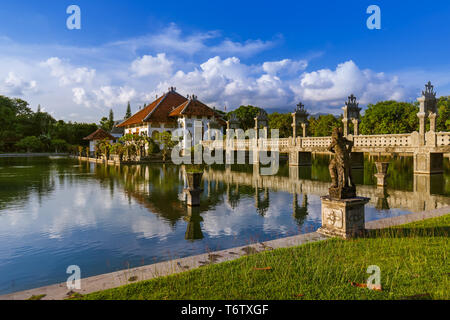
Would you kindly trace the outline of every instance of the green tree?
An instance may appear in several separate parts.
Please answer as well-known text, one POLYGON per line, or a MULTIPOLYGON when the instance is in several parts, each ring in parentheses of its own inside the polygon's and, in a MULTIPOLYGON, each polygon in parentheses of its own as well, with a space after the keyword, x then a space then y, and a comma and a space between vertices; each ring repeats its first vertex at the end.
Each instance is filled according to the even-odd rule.
POLYGON ((170 132, 166 131, 167 132, 160 133, 156 136, 156 140, 162 145, 162 150, 161 150, 163 158, 163 161, 166 161, 167 157, 173 148, 174 147, 175 147, 177 143, 176 141, 172 141, 172 135, 170 132))
POLYGON ((105 139, 98 142, 97 145, 99 151, 104 157, 105 155, 106 160, 109 160, 111 149, 111 144, 109 140, 107 139, 105 139))
POLYGON ((151 154, 156 154, 160 152, 161 151, 159 146, 151 137, 147 137, 146 139, 148 146, 148 153, 151 154))
POLYGON ((439 132, 446 131, 450 131, 450 96, 444 96, 439 98, 437 103, 438 111, 438 116, 436 122, 436 131, 439 132))
POLYGON ((361 119, 360 129, 362 135, 381 134, 392 134, 409 133, 418 130, 418 120, 417 113, 419 112, 419 108, 411 103, 392 101, 383 101, 376 104, 370 104, 368 105, 364 115, 361 119))
POLYGON ((114 111, 110 110, 109 117, 103 117, 100 121, 100 128, 108 132, 111 131, 114 125, 114 117, 113 112, 114 111))
POLYGON ((292 136, 293 131, 292 127, 292 123, 293 119, 291 114, 287 113, 288 114, 282 114, 275 112, 268 116, 269 120, 269 128, 272 129, 278 129, 279 131, 279 137, 282 138, 287 138, 291 136, 292 136))
POLYGON ((29 136, 22 139, 18 142, 16 143, 16 147, 22 150, 26 150, 28 153, 31 152, 41 151, 42 147, 42 143, 41 143, 40 139, 34 136, 29 136))
POLYGON ((118 155, 120 162, 121 160, 122 162, 125 151, 124 145, 121 143, 116 143, 111 146, 111 153, 114 154, 118 155))
POLYGON ((227 114, 228 118, 231 113, 234 113, 240 121, 241 129, 246 130, 251 129, 249 128, 254 128, 255 124, 254 118, 256 118, 256 117, 262 109, 258 107, 250 106, 252 105, 249 105, 245 106, 241 106, 237 109, 227 114))
POLYGON ((132 116, 130 102, 128 102, 127 108, 126 110, 125 119, 127 119, 131 117, 132 116))
POLYGON ((114 114, 112 109, 110 109, 109 116, 109 120, 113 125, 114 123, 114 114))
POLYGON ((69 147, 68 143, 64 140, 60 139, 55 139, 51 140, 51 145, 54 150, 55 150, 55 153, 67 151, 68 147, 69 147))
POLYGON ((308 128, 310 135, 314 137, 331 136, 332 131, 334 127, 342 127, 342 121, 338 118, 331 114, 327 115, 320 115, 316 118, 317 117, 312 116, 308 119, 309 123, 309 128, 308 128))

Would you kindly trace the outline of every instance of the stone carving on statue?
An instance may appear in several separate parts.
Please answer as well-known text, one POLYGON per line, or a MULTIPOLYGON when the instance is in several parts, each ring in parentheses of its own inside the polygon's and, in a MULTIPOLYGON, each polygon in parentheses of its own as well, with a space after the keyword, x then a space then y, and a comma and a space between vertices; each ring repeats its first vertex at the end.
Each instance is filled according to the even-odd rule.
POLYGON ((331 199, 347 199, 356 197, 356 188, 352 178, 351 165, 351 153, 353 146, 353 142, 348 140, 343 136, 342 129, 334 128, 332 135, 332 141, 328 149, 328 150, 336 155, 330 163, 329 168, 332 181, 332 185, 329 190, 331 199))

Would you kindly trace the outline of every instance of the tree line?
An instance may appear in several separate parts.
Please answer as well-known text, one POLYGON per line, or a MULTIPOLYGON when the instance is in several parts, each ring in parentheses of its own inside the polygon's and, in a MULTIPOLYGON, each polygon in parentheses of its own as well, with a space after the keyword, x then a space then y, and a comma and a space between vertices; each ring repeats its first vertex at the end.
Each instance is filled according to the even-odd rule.
MULTIPOLYGON (((80 145, 83 149, 88 143, 84 138, 99 128, 110 131, 114 125, 114 115, 112 109, 107 117, 103 117, 98 124, 88 123, 66 122, 62 120, 55 120, 49 113, 41 111, 40 106, 36 112, 32 111, 27 102, 21 99, 5 97, 0 95, 0 152, 64 152, 71 151, 78 154, 80 145)), ((360 133, 364 135, 375 134, 384 134, 407 133, 418 131, 419 124, 417 114, 419 110, 418 103, 399 102, 391 100, 368 105, 361 119, 360 128, 360 133)), ((328 115, 311 115, 307 120, 307 129, 308 135, 313 137, 330 136, 333 128, 342 126, 342 116, 328 115)), ((241 106, 235 110, 227 113, 217 110, 226 121, 229 117, 234 113, 240 122, 240 127, 245 130, 254 127, 254 118, 264 109, 254 106, 241 106)), ((275 112, 268 115, 269 128, 279 129, 280 137, 284 138, 292 136, 292 113, 281 113, 275 112)), ((443 96, 438 99, 438 114, 436 126, 436 131, 450 131, 450 96, 443 96)), ((131 117, 131 108, 128 102, 125 119, 131 117)), ((167 136, 161 140, 170 140, 167 136)))
MULTIPOLYGON (((417 115, 419 111, 418 103, 399 102, 392 100, 387 101, 382 101, 375 104, 368 104, 360 123, 360 134, 364 135, 409 133, 419 130, 419 121, 417 115)), ((334 127, 343 127, 342 116, 328 115, 312 115, 307 118, 307 135, 313 137, 330 136, 334 127)), ((279 137, 284 138, 291 137, 293 133, 292 122, 293 121, 291 113, 281 113, 276 112, 268 114, 269 128, 275 129, 279 129, 279 137)), ((237 109, 228 113, 221 113, 226 120, 234 113, 240 122, 240 127, 244 130, 254 127, 254 119, 263 109, 250 105, 245 106, 241 106, 237 109)), ((439 98, 437 102, 438 112, 438 116, 436 120, 436 131, 450 131, 450 96, 444 96, 439 98)), ((301 135, 301 127, 296 134, 301 135)), ((350 130, 354 125, 350 122, 350 130)), ((427 124, 427 131, 429 128, 429 121, 427 124)))

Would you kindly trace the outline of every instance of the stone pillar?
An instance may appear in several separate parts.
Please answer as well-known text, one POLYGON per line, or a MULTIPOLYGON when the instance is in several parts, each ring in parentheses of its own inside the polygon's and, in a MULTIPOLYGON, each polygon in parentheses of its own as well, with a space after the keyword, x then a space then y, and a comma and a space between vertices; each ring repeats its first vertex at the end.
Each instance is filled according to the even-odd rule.
POLYGON ((430 113, 428 117, 430 120, 430 132, 436 132, 436 117, 437 117, 436 113, 430 113))
POLYGON ((254 165, 259 165, 260 163, 260 152, 258 146, 255 150, 254 148, 252 155, 253 153, 252 160, 252 161, 254 165))
POLYGON ((293 131, 293 136, 292 136, 294 140, 294 142, 297 135, 297 128, 296 113, 292 113, 293 121, 292 125, 293 131))
POLYGON ((349 133, 349 123, 348 114, 349 112, 348 107, 347 105, 342 108, 343 112, 344 110, 343 115, 343 120, 342 118, 343 126, 343 133, 344 137, 347 137, 349 133))
POLYGON ((301 125, 303 130, 303 137, 306 137, 307 136, 306 131, 306 127, 307 127, 306 123, 302 123, 301 125))
POLYGON ((357 119, 353 119, 352 122, 354 126, 354 136, 358 136, 359 134, 359 122, 361 122, 357 119))
POLYGON ((438 174, 443 173, 443 153, 433 153, 425 151, 420 150, 413 155, 414 160, 414 174, 438 174))
POLYGON ((343 117, 342 123, 343 121, 343 133, 344 137, 347 137, 349 133, 349 126, 348 119, 344 118, 343 117))
POLYGON ((377 172, 375 175, 375 176, 377 180, 377 186, 380 187, 384 187, 386 186, 386 182, 387 172, 389 166, 389 162, 384 162, 378 161, 374 164, 376 164, 377 172))
POLYGON ((423 112, 419 112, 417 115, 419 119, 419 146, 423 146, 425 143, 425 120, 426 114, 423 112))
POLYGON ((289 179, 294 181, 299 180, 299 167, 297 166, 290 166, 289 169, 289 179))
POLYGON ((307 152, 291 151, 289 154, 289 166, 311 166, 312 162, 312 157, 311 152, 307 152))
POLYGON ((365 230, 365 205, 369 202, 369 198, 356 197, 348 199, 333 199, 327 196, 321 198, 322 200, 322 227, 317 230, 318 233, 328 236, 335 237, 340 237, 346 239, 354 237, 363 234, 365 230))

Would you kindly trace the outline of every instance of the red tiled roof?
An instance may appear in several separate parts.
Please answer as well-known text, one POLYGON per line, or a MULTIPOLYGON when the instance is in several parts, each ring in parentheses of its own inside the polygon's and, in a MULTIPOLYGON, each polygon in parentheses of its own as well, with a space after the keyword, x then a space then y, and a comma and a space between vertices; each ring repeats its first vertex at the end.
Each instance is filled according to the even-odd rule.
POLYGON ((117 139, 102 129, 101 128, 95 131, 95 132, 84 138, 82 139, 85 140, 102 140, 106 139, 113 140, 117 139))
POLYGON ((185 102, 180 105, 169 114, 170 117, 175 117, 185 115, 185 116, 214 117, 223 125, 225 124, 220 115, 212 109, 205 104, 200 101, 196 99, 192 99, 185 102))
POLYGON ((175 119, 169 118, 169 113, 174 107, 179 105, 188 100, 173 90, 171 90, 165 94, 151 103, 147 106, 136 113, 128 119, 118 125, 118 127, 124 127, 149 121, 158 122, 174 122, 175 119))

